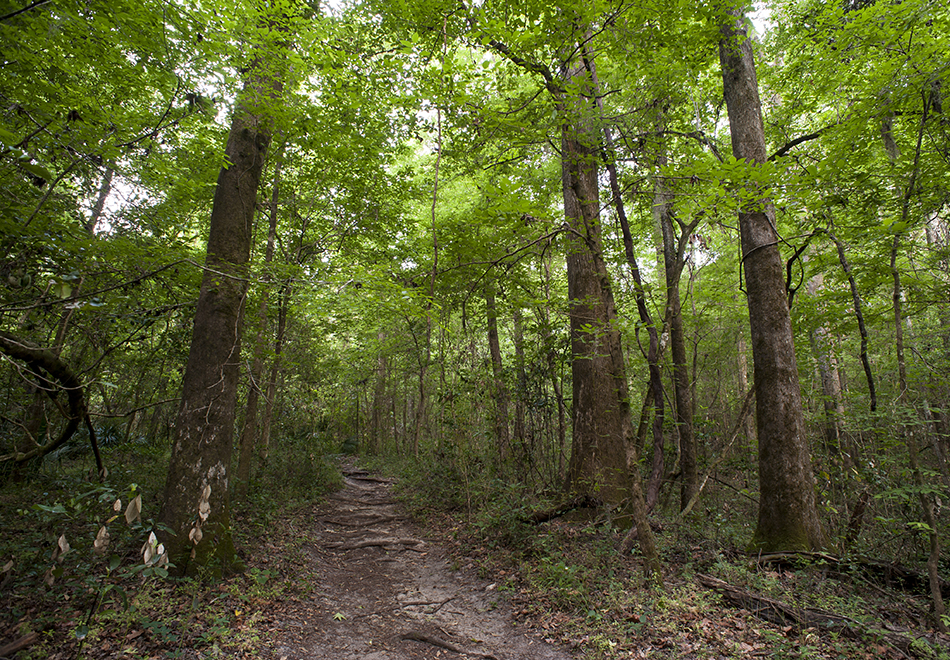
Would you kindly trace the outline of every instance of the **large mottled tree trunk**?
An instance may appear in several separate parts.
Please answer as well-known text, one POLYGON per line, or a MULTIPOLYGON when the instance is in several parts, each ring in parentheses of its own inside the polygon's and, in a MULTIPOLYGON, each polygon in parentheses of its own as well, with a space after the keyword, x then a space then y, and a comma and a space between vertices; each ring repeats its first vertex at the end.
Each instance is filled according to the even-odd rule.
MULTIPOLYGON (((632 235, 626 215, 616 167, 611 131, 605 125, 601 149, 608 173, 608 179, 613 199, 613 203, 622 232, 625 255, 635 283, 635 299, 640 321, 647 330, 649 341, 647 356, 649 375, 649 391, 653 396, 653 422, 652 426, 653 448, 650 475, 647 485, 645 503, 647 511, 651 511, 657 503, 661 486, 665 477, 664 446, 664 391, 659 361, 660 357, 659 332, 650 315, 640 269, 635 255, 632 235)), ((601 100, 597 92, 599 85, 596 69, 591 53, 584 47, 581 51, 586 69, 591 81, 592 92, 602 122, 604 114, 601 100)), ((633 445, 637 452, 642 444, 637 440, 633 445)))
POLYGON ((573 380, 573 446, 569 469, 569 483, 575 491, 596 495, 608 503, 616 504, 627 498, 629 487, 625 446, 632 432, 628 433, 629 411, 625 373, 616 371, 618 356, 622 360, 618 328, 611 321, 612 295, 600 266, 601 252, 597 155, 570 126, 565 126, 562 141, 564 207, 571 232, 567 250, 567 268, 573 380))
POLYGON ((191 346, 184 377, 160 522, 166 527, 162 540, 179 572, 191 572, 195 566, 211 566, 223 574, 239 567, 231 535, 228 484, 232 448, 240 356, 240 341, 243 321, 254 213, 264 160, 271 134, 270 121, 264 111, 268 103, 276 103, 283 88, 279 77, 265 72, 264 65, 259 59, 251 65, 250 76, 235 109, 226 148, 227 166, 220 171, 214 196, 205 266, 195 317, 191 346))
MULTIPOLYGON (((757 414, 760 494, 758 522, 751 546, 759 551, 812 550, 822 547, 823 537, 815 503, 815 481, 806 440, 797 366, 784 277, 784 265, 779 251, 773 208, 763 194, 743 206, 738 215, 752 339, 753 369, 757 414)), ((761 164, 767 161, 763 124, 752 48, 741 11, 730 7, 723 14, 719 50, 734 156, 751 164, 761 164)))
POLYGON ((258 412, 264 369, 265 333, 267 326, 267 312, 269 297, 266 283, 269 278, 266 271, 273 259, 276 240, 281 169, 281 148, 278 153, 275 165, 274 178, 269 214, 269 227, 264 259, 264 277, 265 285, 262 289, 257 315, 258 326, 253 345, 253 357, 248 377, 249 381, 244 425, 239 442, 239 457, 236 475, 235 496, 239 499, 246 498, 251 478, 252 462, 258 437, 258 412))
MULTIPOLYGON (((566 109, 571 121, 562 121, 562 181, 565 215, 571 232, 567 247, 568 294, 572 352, 573 398, 573 447, 568 472, 569 485, 573 491, 595 495, 611 505, 627 502, 637 525, 646 574, 659 576, 659 559, 647 517, 633 435, 625 365, 612 290, 602 254, 598 166, 601 145, 596 132, 588 126, 579 106, 587 104, 586 100, 566 109)), ((573 84, 584 85, 583 67, 574 71, 573 84)))

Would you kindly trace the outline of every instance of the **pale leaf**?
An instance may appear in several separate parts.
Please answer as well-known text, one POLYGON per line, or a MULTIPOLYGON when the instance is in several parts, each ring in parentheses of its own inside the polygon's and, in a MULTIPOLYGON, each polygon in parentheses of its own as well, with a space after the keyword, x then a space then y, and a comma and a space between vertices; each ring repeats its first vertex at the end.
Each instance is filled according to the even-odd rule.
POLYGON ((94 552, 101 554, 107 550, 110 540, 110 535, 106 527, 102 525, 94 541, 94 552))
POLYGON ((141 496, 136 496, 129 504, 125 512, 125 518, 128 524, 132 524, 136 520, 140 520, 142 503, 141 500, 141 496))

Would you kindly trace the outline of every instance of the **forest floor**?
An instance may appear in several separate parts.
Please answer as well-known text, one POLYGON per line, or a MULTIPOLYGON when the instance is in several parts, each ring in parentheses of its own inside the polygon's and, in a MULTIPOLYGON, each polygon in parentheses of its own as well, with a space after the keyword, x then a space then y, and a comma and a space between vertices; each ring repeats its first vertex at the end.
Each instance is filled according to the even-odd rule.
POLYGON ((420 530, 410 523, 394 500, 390 480, 376 477, 351 465, 343 465, 345 489, 330 496, 314 513, 314 534, 306 549, 313 557, 310 577, 313 587, 310 599, 290 604, 281 615, 282 630, 275 651, 280 659, 334 658, 340 660, 401 660, 452 657, 507 659, 567 660, 571 655, 518 627, 497 590, 497 584, 478 579, 471 570, 451 566, 452 561, 441 548, 424 540, 420 530))
MULTIPOLYGON (((760 657, 828 659, 877 658, 950 658, 950 639, 932 632, 925 595, 901 590, 857 574, 841 575, 819 562, 796 565, 763 563, 697 535, 694 529, 667 527, 659 533, 665 568, 664 585, 644 585, 637 554, 622 556, 616 551, 623 533, 588 518, 566 516, 540 525, 519 524, 523 511, 511 509, 453 513, 435 506, 422 521, 411 497, 419 494, 404 485, 396 501, 394 480, 360 469, 352 458, 339 461, 344 486, 320 501, 237 522, 246 572, 224 579, 161 580, 109 572, 96 576, 97 564, 83 564, 90 548, 73 550, 55 583, 36 586, 43 572, 5 566, 0 592, 0 657, 21 660, 135 660, 231 658, 369 660, 480 658, 523 660, 674 658, 686 660, 760 657)), ((24 524, 24 507, 9 495, 0 501, 0 530, 24 524)), ((81 528, 74 517, 66 533, 78 545, 83 532, 94 535, 99 523, 81 528)), ((42 559, 45 546, 21 533, 19 544, 42 559)), ((59 513, 43 534, 52 539, 63 532, 59 513)))

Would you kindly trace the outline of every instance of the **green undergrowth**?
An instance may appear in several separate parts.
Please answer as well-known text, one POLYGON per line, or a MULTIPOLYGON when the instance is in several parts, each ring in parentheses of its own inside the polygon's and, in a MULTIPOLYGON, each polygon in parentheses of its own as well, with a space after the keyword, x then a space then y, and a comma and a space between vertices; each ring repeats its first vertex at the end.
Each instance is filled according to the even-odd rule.
POLYGON ((154 539, 168 451, 139 442, 103 446, 103 459, 111 471, 105 481, 89 480, 93 459, 79 448, 47 460, 25 480, 6 482, 0 490, 0 602, 0 644, 29 639, 17 660, 100 658, 179 658, 256 657, 266 654, 277 603, 308 589, 297 577, 308 561, 301 532, 311 504, 340 485, 339 471, 318 445, 290 441, 279 441, 274 460, 259 470, 245 502, 232 502, 233 533, 246 572, 223 580, 214 580, 212 571, 187 579, 169 577, 165 566, 155 559, 158 548, 154 539))
MULTIPOLYGON (((875 630, 885 628, 919 634, 927 632, 927 596, 907 594, 860 576, 835 574, 820 562, 804 561, 790 568, 761 563, 740 550, 753 532, 748 525, 732 522, 743 515, 714 504, 684 522, 662 507, 652 517, 664 567, 663 584, 644 581, 637 547, 627 556, 619 551, 626 532, 612 526, 608 512, 597 510, 576 511, 540 524, 529 523, 531 512, 551 509, 558 498, 540 495, 515 479, 465 479, 444 462, 430 457, 417 462, 379 461, 379 465, 399 477, 397 492, 407 507, 452 552, 456 569, 469 569, 507 595, 520 621, 545 638, 577 649, 583 658, 732 658, 759 657, 833 659, 908 657, 878 635, 851 638, 841 633, 771 622, 729 602, 699 581, 701 576, 710 576, 752 594, 800 608, 832 612, 875 630)), ((914 657, 948 658, 922 642, 913 650, 914 657)))

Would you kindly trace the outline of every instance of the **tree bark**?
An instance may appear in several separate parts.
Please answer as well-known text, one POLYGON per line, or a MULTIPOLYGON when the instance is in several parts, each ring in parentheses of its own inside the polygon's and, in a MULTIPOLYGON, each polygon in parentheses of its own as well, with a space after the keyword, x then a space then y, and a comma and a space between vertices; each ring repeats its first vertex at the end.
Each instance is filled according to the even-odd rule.
POLYGON ((386 429, 385 419, 389 408, 386 399, 386 390, 389 368, 389 363, 385 347, 386 334, 380 330, 377 334, 379 349, 376 361, 376 371, 373 392, 373 398, 370 422, 369 444, 368 451, 374 455, 380 453, 384 444, 386 429))
POLYGON ((527 375, 525 369, 525 361, 523 327, 522 312, 520 306, 516 303, 513 310, 513 339, 515 351, 515 364, 517 376, 517 388, 515 398, 515 413, 513 433, 515 445, 525 451, 526 434, 525 401, 527 385, 527 375))
MULTIPOLYGON (((658 177, 656 183, 654 210, 662 233, 664 271, 666 284, 667 316, 669 323, 671 357, 673 362, 673 382, 675 409, 675 422, 679 438, 681 478, 681 512, 699 490, 697 449, 693 426, 693 399, 687 359, 686 343, 680 296, 680 282, 689 235, 698 223, 698 219, 683 227, 678 241, 674 233, 674 213, 672 196, 666 189, 664 181, 658 177)), ((658 166, 666 166, 666 155, 660 155, 658 166)))
MULTIPOLYGON (((737 344, 738 392, 748 391, 749 387, 748 382, 747 351, 748 349, 746 341, 745 328, 740 328, 737 344)), ((755 421, 752 416, 746 415, 743 419, 742 425, 748 447, 753 450, 756 446, 757 440, 755 421)))
POLYGON ((56 439, 43 443, 34 443, 30 446, 0 457, 0 463, 10 463, 16 466, 41 458, 66 443, 76 431, 82 421, 86 422, 97 461, 97 466, 102 476, 102 465, 99 457, 94 430, 89 419, 82 386, 80 380, 63 361, 56 350, 40 348, 11 334, 0 331, 0 353, 27 364, 33 377, 42 380, 43 388, 37 392, 45 391, 55 402, 58 393, 57 386, 66 392, 67 408, 63 412, 66 418, 66 425, 56 439))
POLYGON ((264 283, 257 313, 258 328, 254 338, 252 363, 248 375, 249 384, 245 412, 245 421, 239 442, 239 458, 236 474, 235 497, 241 500, 245 499, 250 484, 254 451, 258 436, 258 412, 264 366, 264 336, 267 325, 268 290, 269 278, 267 274, 268 266, 272 263, 277 234, 278 206, 283 149, 281 145, 275 162, 274 181, 269 211, 269 227, 265 253, 262 279, 264 283))
POLYGON ((212 209, 205 267, 195 317, 191 346, 184 377, 160 522, 166 527, 161 538, 179 573, 192 573, 199 566, 210 566, 223 575, 241 568, 234 549, 230 526, 229 478, 240 355, 240 344, 246 294, 253 219, 264 160, 272 130, 265 108, 279 99, 283 84, 272 68, 275 62, 264 63, 258 58, 251 66, 251 72, 233 116, 225 153, 228 165, 219 172, 212 209))
POLYGON ((850 264, 844 251, 844 246, 841 241, 836 238, 835 234, 829 231, 829 235, 836 247, 842 269, 848 279, 852 296, 853 305, 861 339, 860 357, 868 386, 870 411, 875 412, 877 408, 877 400, 874 377, 868 355, 868 333, 864 318, 862 302, 850 264))
MULTIPOLYGON (((928 528, 930 551, 927 564, 935 622, 938 629, 945 634, 948 630, 944 619, 946 612, 939 578, 940 542, 933 497, 927 490, 919 462, 919 450, 915 428, 903 428, 903 433, 911 469, 924 520, 928 528)), ((898 366, 899 384, 898 402, 908 405, 908 383, 904 351, 901 278, 897 262, 900 240, 900 231, 894 233, 890 261, 893 283, 892 301, 895 320, 895 347, 898 366)), ((909 227, 910 204, 916 190, 917 177, 919 172, 922 141, 929 110, 929 101, 925 94, 916 143, 913 165, 908 184, 901 201, 901 220, 904 227, 909 227)))
MULTIPOLYGON (((571 231, 567 249, 568 294, 572 352, 573 396, 573 447, 568 472, 569 485, 575 493, 593 495, 610 504, 628 503, 638 529, 645 574, 660 577, 659 561, 642 494, 632 425, 624 359, 613 294, 602 254, 598 162, 602 144, 582 109, 597 92, 589 89, 562 109, 566 115, 562 124, 562 184, 566 219, 571 231)), ((583 88, 587 86, 584 66, 572 70, 570 82, 583 88)))
MULTIPOLYGON (((823 326, 819 326, 809 331, 809 341, 816 364, 822 388, 822 401, 825 414, 824 437, 827 451, 832 455, 841 453, 842 435, 840 426, 844 413, 844 405, 842 400, 837 361, 830 345, 828 329, 823 326)), ((823 285, 824 279, 823 273, 817 273, 807 282, 806 291, 811 296, 816 296, 823 285)), ((850 457, 846 453, 846 462, 850 467, 850 457)))
POLYGON ((509 394, 504 381, 502 360, 497 323, 497 314, 494 293, 488 290, 485 294, 487 325, 487 332, 493 380, 493 396, 495 404, 495 433, 499 458, 503 464, 510 456, 510 439, 508 418, 509 414, 509 394))
MULTIPOLYGON (((772 205, 763 193, 739 211, 739 223, 752 338, 754 388, 756 393, 760 494, 758 521, 751 547, 758 551, 817 550, 823 545, 823 537, 815 503, 815 481, 806 440, 797 366, 784 277, 784 266, 779 249, 772 205)), ((754 166, 767 161, 764 131, 752 47, 741 11, 732 6, 725 6, 719 51, 734 156, 754 166)))
POLYGON ((278 380, 281 368, 282 352, 287 322, 287 315, 292 284, 287 280, 281 289, 279 296, 277 327, 274 342, 274 353, 267 384, 267 389, 265 397, 265 408, 261 423, 259 446, 259 455, 261 464, 266 466, 269 456, 269 452, 272 423, 277 402, 278 380))

